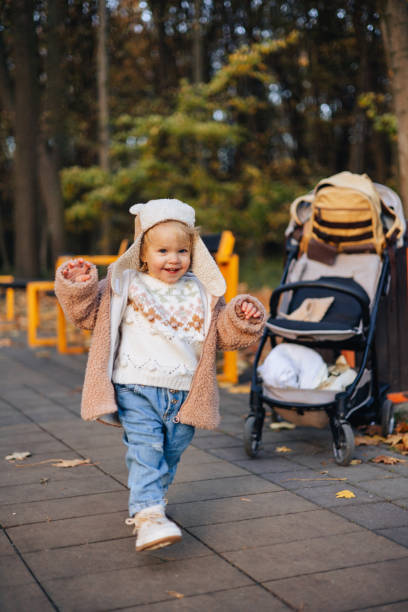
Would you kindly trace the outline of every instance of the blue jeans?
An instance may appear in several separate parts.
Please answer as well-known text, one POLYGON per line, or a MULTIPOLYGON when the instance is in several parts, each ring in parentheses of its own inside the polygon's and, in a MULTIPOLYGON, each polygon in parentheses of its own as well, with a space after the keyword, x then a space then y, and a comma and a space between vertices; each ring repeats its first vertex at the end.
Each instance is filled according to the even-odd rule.
POLYGON ((124 429, 123 440, 127 447, 126 462, 128 470, 129 504, 129 516, 133 516, 144 508, 159 504, 164 506, 166 492, 174 478, 181 455, 190 443, 194 435, 195 427, 179 423, 177 414, 187 395, 187 391, 181 391, 151 386, 115 384, 115 389, 119 419, 124 429))

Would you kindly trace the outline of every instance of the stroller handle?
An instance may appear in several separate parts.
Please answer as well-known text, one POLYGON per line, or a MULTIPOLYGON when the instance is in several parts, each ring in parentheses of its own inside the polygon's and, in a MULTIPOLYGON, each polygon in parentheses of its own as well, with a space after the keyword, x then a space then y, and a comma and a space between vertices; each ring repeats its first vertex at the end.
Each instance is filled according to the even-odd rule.
POLYGON ((362 317, 364 326, 369 325, 370 315, 369 307, 370 301, 368 296, 364 291, 364 294, 351 287, 342 285, 340 278, 339 282, 315 280, 307 281, 299 281, 278 286, 273 292, 270 299, 270 315, 275 318, 279 299, 282 293, 300 288, 305 288, 309 287, 326 289, 334 291, 339 291, 353 297, 358 301, 362 308, 362 317))

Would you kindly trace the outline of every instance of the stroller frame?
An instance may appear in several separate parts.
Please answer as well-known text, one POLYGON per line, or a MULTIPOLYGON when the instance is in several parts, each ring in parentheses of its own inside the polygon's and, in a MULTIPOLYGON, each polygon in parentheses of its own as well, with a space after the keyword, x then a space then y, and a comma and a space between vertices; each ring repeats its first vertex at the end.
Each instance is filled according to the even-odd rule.
POLYGON ((337 393, 333 401, 311 405, 304 403, 280 400, 267 396, 264 391, 261 378, 257 371, 262 352, 266 343, 269 339, 272 347, 276 346, 276 338, 280 335, 272 331, 266 326, 258 347, 253 365, 250 396, 250 411, 245 421, 244 430, 244 446, 249 457, 255 458, 261 448, 262 432, 265 416, 265 404, 272 408, 272 420, 280 420, 273 408, 279 407, 296 410, 299 415, 307 411, 326 410, 333 439, 333 452, 336 463, 340 465, 348 465, 353 457, 355 442, 351 423, 359 419, 356 424, 375 422, 381 425, 382 436, 391 433, 394 425, 393 404, 387 397, 388 385, 379 383, 375 344, 375 330, 380 299, 389 289, 390 266, 388 252, 384 251, 381 271, 375 294, 371 306, 358 295, 354 293, 350 287, 341 287, 341 277, 335 284, 325 281, 301 281, 285 284, 291 263, 297 258, 299 247, 297 241, 289 239, 287 247, 287 258, 280 285, 273 291, 270 300, 270 314, 269 321, 276 317, 279 299, 284 292, 307 287, 331 289, 347 293, 357 299, 362 307, 362 333, 346 340, 302 341, 302 345, 343 350, 354 350, 360 357, 357 375, 353 382, 343 391, 337 393), (370 381, 358 390, 358 385, 362 378, 368 363, 370 363, 370 381), (362 392, 368 386, 368 393, 362 392))

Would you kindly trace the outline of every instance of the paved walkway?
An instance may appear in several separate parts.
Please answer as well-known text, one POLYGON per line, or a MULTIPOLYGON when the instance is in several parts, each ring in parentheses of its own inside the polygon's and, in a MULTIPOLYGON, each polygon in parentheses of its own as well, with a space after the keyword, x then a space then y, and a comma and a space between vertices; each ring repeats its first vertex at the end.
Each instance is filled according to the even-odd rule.
POLYGON ((247 396, 222 393, 223 424, 218 432, 199 432, 185 454, 169 497, 168 514, 184 528, 183 542, 160 551, 136 554, 130 530, 125 525, 127 498, 124 450, 118 429, 82 422, 79 417, 80 389, 83 377, 84 357, 58 355, 52 350, 35 353, 19 345, 0 349, 0 525, 0 610, 17 612, 134 610, 138 612, 209 611, 263 611, 306 610, 329 612, 359 610, 407 612, 408 606, 408 463, 393 466, 368 462, 375 454, 391 454, 388 449, 361 447, 356 452, 362 463, 345 469, 332 462, 330 433, 301 427, 289 432, 264 432, 265 449, 259 459, 249 460, 242 449, 243 416, 247 413, 247 396), (88 458, 93 464, 64 469, 43 462, 49 459, 69 459, 88 458), (3 459, 14 451, 31 451, 32 456, 16 465, 3 459), (356 494, 354 499, 336 499, 336 492, 347 488, 356 494), (293 449, 290 453, 276 453, 279 444, 293 449))

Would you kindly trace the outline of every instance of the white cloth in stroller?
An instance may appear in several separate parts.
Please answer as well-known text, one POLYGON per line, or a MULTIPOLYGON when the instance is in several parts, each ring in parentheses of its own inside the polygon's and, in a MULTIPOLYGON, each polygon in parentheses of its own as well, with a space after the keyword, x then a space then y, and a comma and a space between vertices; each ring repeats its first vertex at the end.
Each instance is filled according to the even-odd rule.
POLYGON ((289 343, 281 343, 273 348, 261 366, 259 366, 258 371, 262 378, 264 383, 272 387, 285 388, 316 389, 324 381, 328 379, 328 369, 326 364, 318 352, 305 346, 289 343))

